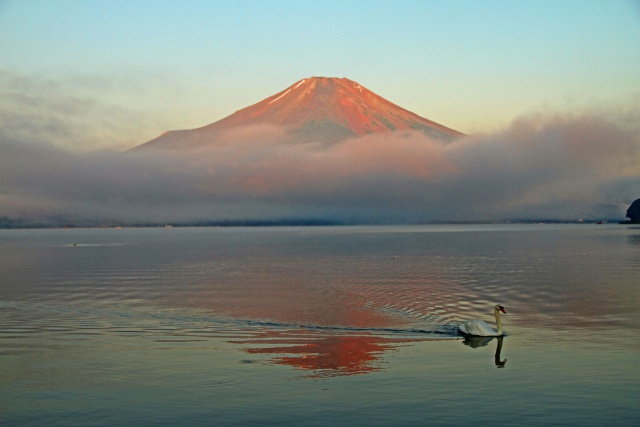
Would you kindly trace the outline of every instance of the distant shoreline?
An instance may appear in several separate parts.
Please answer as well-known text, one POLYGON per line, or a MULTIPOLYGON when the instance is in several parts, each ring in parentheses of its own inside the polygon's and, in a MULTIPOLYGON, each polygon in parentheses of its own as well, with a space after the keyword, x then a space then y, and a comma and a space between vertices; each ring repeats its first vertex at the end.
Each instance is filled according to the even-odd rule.
POLYGON ((110 229, 133 228, 207 228, 230 227, 316 227, 339 226, 381 226, 460 225, 535 224, 609 224, 634 225, 640 223, 615 219, 607 220, 555 220, 551 219, 537 220, 474 221, 445 221, 402 223, 372 223, 352 222, 312 219, 259 220, 238 220, 161 223, 108 223, 100 224, 78 223, 71 223, 60 221, 42 221, 14 220, 4 217, 0 217, 0 229, 8 230, 31 229, 110 229))

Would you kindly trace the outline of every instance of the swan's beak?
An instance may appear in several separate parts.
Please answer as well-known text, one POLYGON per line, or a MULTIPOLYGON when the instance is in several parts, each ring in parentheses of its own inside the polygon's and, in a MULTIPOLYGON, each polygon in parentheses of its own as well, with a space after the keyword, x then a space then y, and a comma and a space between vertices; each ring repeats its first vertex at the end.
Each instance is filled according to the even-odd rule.
POLYGON ((499 307, 500 311, 505 314, 507 314, 506 310, 502 307, 499 307))

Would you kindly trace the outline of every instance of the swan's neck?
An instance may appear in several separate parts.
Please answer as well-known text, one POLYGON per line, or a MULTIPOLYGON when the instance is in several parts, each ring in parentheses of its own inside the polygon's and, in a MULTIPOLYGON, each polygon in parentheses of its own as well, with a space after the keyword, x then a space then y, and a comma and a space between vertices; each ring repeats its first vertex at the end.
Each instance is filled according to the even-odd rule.
POLYGON ((503 333, 502 325, 501 321, 500 314, 499 310, 495 310, 495 315, 497 330, 498 335, 502 335, 503 333))

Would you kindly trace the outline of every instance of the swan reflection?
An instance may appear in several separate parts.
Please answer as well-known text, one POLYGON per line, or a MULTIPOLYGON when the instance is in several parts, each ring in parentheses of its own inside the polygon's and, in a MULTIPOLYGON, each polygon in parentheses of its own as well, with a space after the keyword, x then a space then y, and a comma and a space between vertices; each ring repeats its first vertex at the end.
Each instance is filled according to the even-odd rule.
POLYGON ((473 337, 469 336, 464 339, 463 344, 464 344, 473 348, 485 347, 492 341, 495 339, 497 342, 494 360, 496 367, 501 368, 506 365, 507 359, 501 360, 501 353, 503 345, 504 336, 494 337, 473 337))

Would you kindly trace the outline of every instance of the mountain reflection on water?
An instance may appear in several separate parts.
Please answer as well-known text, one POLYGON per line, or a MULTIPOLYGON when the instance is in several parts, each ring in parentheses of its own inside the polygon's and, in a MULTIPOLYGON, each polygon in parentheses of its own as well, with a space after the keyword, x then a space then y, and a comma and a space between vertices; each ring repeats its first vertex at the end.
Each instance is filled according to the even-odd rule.
POLYGON ((323 378, 370 373, 382 369, 378 364, 383 360, 385 354, 405 344, 422 340, 422 339, 386 337, 364 334, 342 334, 310 333, 290 330, 286 331, 274 331, 267 330, 256 333, 255 337, 230 342, 244 347, 242 351, 254 355, 271 355, 270 363, 290 366, 301 370, 312 371, 306 378, 323 378))

